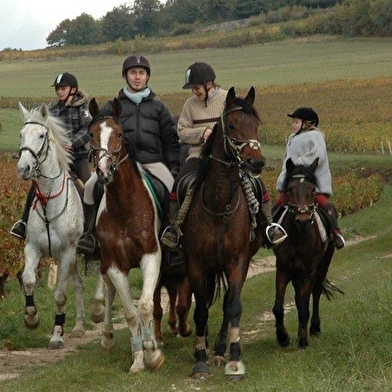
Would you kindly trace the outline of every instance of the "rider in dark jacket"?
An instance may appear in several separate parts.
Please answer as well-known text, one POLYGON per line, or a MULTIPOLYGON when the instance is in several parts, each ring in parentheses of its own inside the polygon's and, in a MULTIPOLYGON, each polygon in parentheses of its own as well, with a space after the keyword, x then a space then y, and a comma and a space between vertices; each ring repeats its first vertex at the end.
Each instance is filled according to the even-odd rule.
MULTIPOLYGON (((122 111, 119 119, 122 125, 123 134, 134 148, 136 158, 146 170, 161 180, 169 192, 171 191, 180 166, 180 145, 174 121, 168 109, 162 102, 155 98, 155 95, 147 85, 151 72, 150 65, 146 57, 138 55, 131 55, 125 59, 122 69, 122 76, 126 84, 119 92, 118 97, 122 106, 122 111)), ((88 255, 93 254, 97 251, 97 243, 93 234, 96 216, 99 206, 94 199, 94 186, 98 176, 94 172, 90 179, 85 185, 84 201, 87 207, 85 232, 79 241, 78 250, 88 255)), ((111 101, 106 105, 111 108, 111 101)))

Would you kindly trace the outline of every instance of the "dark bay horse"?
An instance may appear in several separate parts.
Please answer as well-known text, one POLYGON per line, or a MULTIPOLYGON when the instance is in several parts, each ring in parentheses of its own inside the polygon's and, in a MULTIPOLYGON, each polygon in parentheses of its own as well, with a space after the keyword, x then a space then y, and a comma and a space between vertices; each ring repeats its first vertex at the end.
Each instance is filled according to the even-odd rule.
POLYGON ((313 310, 310 329, 310 334, 315 335, 320 333, 319 303, 321 294, 325 294, 328 299, 333 298, 335 290, 343 293, 326 279, 327 274, 335 248, 334 244, 330 237, 322 233, 322 227, 317 222, 317 206, 315 202, 316 179, 314 172, 318 164, 318 158, 309 166, 295 166, 289 158, 286 163, 287 174, 284 184, 284 191, 288 198, 288 203, 281 224, 288 234, 288 238, 273 249, 276 255, 276 295, 273 310, 276 321, 276 334, 278 342, 281 346, 286 346, 291 342, 284 324, 284 298, 287 285, 291 281, 295 290, 295 301, 298 313, 298 347, 302 349, 308 347, 308 323, 310 315, 309 307, 311 294, 313 298, 313 310))
MULTIPOLYGON (((136 373, 145 368, 156 369, 164 363, 164 355, 157 345, 153 332, 153 293, 158 281, 161 262, 161 250, 158 238, 158 232, 160 221, 153 197, 141 173, 142 169, 136 161, 132 152, 133 147, 125 144, 121 125, 119 119, 122 107, 119 100, 114 99, 111 108, 105 108, 100 111, 94 98, 88 107, 93 118, 90 128, 90 132, 94 163, 99 180, 104 184, 104 195, 101 203, 96 225, 96 233, 100 244, 101 252, 100 270, 105 286, 105 310, 102 345, 105 349, 113 346, 113 327, 111 317, 112 304, 116 291, 118 292, 125 312, 125 318, 131 334, 131 343, 134 363, 130 369, 130 373, 136 373), (132 300, 129 286, 128 275, 131 268, 141 268, 143 283, 142 293, 136 308, 132 300)), ((99 304, 99 296, 94 299, 99 304)))
POLYGON ((265 162, 257 139, 260 120, 253 106, 255 91, 252 86, 245 99, 237 97, 233 86, 228 92, 225 107, 219 120, 204 147, 200 159, 200 166, 192 203, 183 226, 183 236, 181 240, 181 246, 187 261, 188 277, 195 300, 194 320, 196 328, 195 364, 192 370, 192 378, 203 378, 211 374, 207 365, 207 346, 206 337, 209 309, 222 282, 227 285, 223 303, 223 320, 212 361, 213 365, 223 366, 227 343, 229 344, 229 361, 225 367, 225 373, 229 378, 238 379, 245 375, 245 367, 241 360, 240 339, 240 321, 242 310, 240 298, 242 289, 247 273, 250 260, 262 244, 263 240, 261 230, 257 230, 256 236, 251 242, 251 217, 246 199, 240 183, 240 176, 245 172, 255 177, 260 175, 265 162))

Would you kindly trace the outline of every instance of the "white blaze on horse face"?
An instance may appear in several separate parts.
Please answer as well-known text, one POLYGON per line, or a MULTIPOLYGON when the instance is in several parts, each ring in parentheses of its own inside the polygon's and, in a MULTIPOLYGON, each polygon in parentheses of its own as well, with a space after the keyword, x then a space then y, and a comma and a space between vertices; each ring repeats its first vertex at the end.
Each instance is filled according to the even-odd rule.
POLYGON ((108 171, 108 167, 109 167, 111 162, 108 162, 108 154, 104 154, 105 149, 108 153, 109 151, 109 146, 108 148, 110 137, 113 131, 113 127, 108 127, 106 121, 105 121, 99 125, 101 129, 100 134, 101 148, 104 150, 100 152, 99 168, 105 176, 109 175, 108 171))

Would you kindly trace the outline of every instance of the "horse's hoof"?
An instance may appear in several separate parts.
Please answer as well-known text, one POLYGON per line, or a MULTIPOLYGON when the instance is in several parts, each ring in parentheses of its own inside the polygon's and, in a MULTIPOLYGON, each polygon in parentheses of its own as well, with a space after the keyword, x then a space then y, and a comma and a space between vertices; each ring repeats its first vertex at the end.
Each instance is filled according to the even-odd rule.
POLYGON ((65 347, 64 341, 61 339, 51 339, 48 346, 49 349, 55 349, 53 350, 62 349, 65 347))
POLYGON ((219 355, 214 355, 211 361, 211 366, 216 367, 224 367, 226 365, 226 361, 224 357, 219 355))
POLYGON ((25 315, 24 318, 24 322, 26 327, 30 329, 36 329, 39 325, 39 320, 38 315, 25 315))
POLYGON ((112 332, 107 332, 109 333, 104 332, 101 338, 101 345, 103 348, 103 349, 108 351, 109 350, 113 347, 114 343, 114 336, 112 332))
POLYGON ((165 357, 163 353, 160 349, 157 349, 152 352, 148 354, 146 352, 145 356, 144 363, 147 368, 151 371, 153 371, 161 367, 165 361, 165 357))
POLYGON ((321 334, 321 330, 320 326, 313 325, 311 326, 309 331, 310 335, 315 336, 317 336, 321 334))
POLYGON ((93 322, 97 324, 103 322, 104 318, 104 307, 101 303, 94 305, 93 308, 91 315, 93 322))
POLYGON ((206 379, 210 377, 211 375, 210 370, 206 363, 204 362, 197 362, 194 366, 192 370, 192 378, 195 379, 206 379))
POLYGON ((30 329, 34 329, 38 327, 39 323, 38 311, 37 310, 35 307, 27 307, 25 312, 24 319, 25 326, 30 329))
POLYGON ((226 364, 225 369, 225 374, 230 381, 239 381, 243 379, 245 375, 245 367, 242 361, 231 361, 226 364))
POLYGON ((70 337, 73 338, 81 338, 85 335, 85 331, 84 327, 80 325, 76 325, 71 332, 70 337))
POLYGON ((300 339, 298 342, 298 346, 297 344, 298 349, 306 349, 308 346, 308 340, 306 339, 300 339))

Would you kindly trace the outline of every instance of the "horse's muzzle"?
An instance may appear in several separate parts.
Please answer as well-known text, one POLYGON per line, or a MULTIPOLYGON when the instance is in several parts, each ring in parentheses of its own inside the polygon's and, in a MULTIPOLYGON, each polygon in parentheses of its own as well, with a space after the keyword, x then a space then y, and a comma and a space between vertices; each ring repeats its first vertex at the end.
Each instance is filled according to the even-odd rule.
POLYGON ((244 163, 242 169, 246 172, 252 177, 256 178, 259 177, 265 165, 265 159, 262 159, 256 160, 252 158, 248 158, 244 163))

